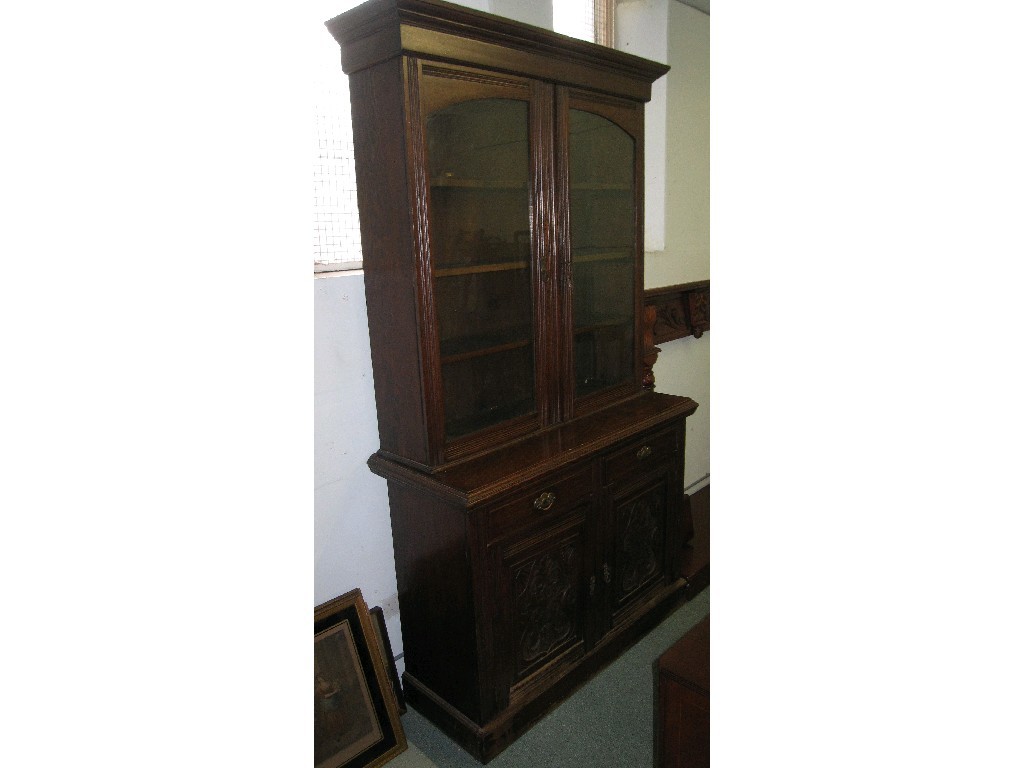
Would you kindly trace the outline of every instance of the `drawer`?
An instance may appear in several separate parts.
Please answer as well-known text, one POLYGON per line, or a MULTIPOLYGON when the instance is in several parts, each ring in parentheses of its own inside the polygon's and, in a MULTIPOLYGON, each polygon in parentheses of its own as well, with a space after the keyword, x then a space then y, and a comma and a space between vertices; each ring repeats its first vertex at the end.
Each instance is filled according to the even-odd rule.
POLYGON ((545 481, 535 483, 514 498, 490 510, 488 517, 489 538, 494 539, 506 533, 540 521, 553 520, 572 509, 592 495, 594 491, 593 474, 590 467, 584 467, 568 474, 560 473, 545 481))
POLYGON ((643 471, 647 468, 661 463, 679 454, 677 442, 677 431, 673 429, 666 432, 661 432, 632 441, 625 447, 614 452, 604 460, 604 484, 612 484, 623 478, 643 471))

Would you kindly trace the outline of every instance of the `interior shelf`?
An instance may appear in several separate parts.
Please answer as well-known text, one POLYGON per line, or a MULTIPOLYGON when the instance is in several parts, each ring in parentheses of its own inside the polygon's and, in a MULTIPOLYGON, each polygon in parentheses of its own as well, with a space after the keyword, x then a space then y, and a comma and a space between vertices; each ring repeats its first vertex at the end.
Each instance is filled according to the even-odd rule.
POLYGON ((482 413, 467 417, 450 419, 446 424, 446 428, 451 435, 468 435, 480 429, 508 419, 529 414, 535 410, 533 397, 492 406, 482 413))
POLYGON ((430 186, 434 188, 482 189, 487 190, 527 190, 527 183, 523 181, 491 180, 472 179, 457 177, 437 177, 431 179, 430 186))
POLYGON ((576 327, 574 329, 574 335, 580 335, 597 331, 607 330, 617 328, 632 327, 633 321, 630 316, 625 318, 615 318, 604 320, 598 322, 576 327))
POLYGON ((571 185, 571 191, 619 191, 630 192, 633 188, 631 184, 595 182, 576 182, 571 185))
POLYGON ((485 356, 524 348, 531 343, 529 336, 530 328, 520 328, 504 335, 500 338, 507 339, 512 336, 511 340, 501 341, 493 335, 469 337, 441 342, 441 360, 442 364, 459 362, 485 356))
POLYGON ((631 260, 632 256, 632 250, 627 246, 622 247, 604 248, 583 248, 574 250, 571 259, 573 264, 583 264, 604 261, 614 261, 631 260))
POLYGON ((469 266, 439 268, 435 270, 434 277, 447 277, 468 275, 486 273, 527 269, 529 266, 529 261, 516 261, 512 262, 504 262, 484 264, 469 266))

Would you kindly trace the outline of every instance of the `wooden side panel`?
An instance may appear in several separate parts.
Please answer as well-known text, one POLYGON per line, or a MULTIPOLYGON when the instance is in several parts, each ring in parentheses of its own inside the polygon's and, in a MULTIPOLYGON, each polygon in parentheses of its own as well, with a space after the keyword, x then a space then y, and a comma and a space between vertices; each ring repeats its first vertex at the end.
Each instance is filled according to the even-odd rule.
POLYGON ((477 635, 465 512, 460 506, 420 492, 396 481, 388 481, 406 670, 418 680, 472 720, 481 721, 477 635))
POLYGON ((419 293, 415 253, 415 210, 409 203, 411 174, 406 168, 405 136, 406 116, 402 59, 394 59, 351 75, 350 82, 352 113, 360 117, 352 122, 368 319, 380 441, 383 451, 426 465, 430 459, 424 410, 424 378, 419 347, 419 293))
POLYGON ((710 723, 709 702, 707 697, 695 692, 668 676, 659 677, 658 705, 660 712, 657 751, 659 768, 705 768, 710 765, 710 723))
POLYGON ((710 617, 706 617, 663 654, 657 662, 657 683, 655 727, 655 765, 661 768, 706 768, 710 762, 710 617))

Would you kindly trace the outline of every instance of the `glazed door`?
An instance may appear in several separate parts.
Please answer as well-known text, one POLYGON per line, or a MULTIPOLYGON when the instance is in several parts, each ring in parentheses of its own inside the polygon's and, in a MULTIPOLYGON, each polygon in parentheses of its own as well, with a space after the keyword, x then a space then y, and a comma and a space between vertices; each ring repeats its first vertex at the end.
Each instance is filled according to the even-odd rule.
POLYGON ((558 94, 565 162, 561 175, 568 201, 568 239, 562 241, 563 252, 568 254, 569 311, 566 325, 572 330, 564 378, 568 383, 566 410, 574 416, 634 393, 638 389, 641 351, 639 318, 642 298, 642 156, 638 136, 642 136, 642 110, 637 104, 588 96, 571 90, 558 94))
POLYGON ((525 79, 498 76, 462 68, 423 64, 419 81, 423 121, 430 252, 429 265, 436 355, 431 374, 439 394, 435 429, 442 434, 447 459, 478 448, 489 440, 504 440, 537 428, 543 422, 549 397, 541 357, 545 339, 541 274, 548 258, 539 240, 543 225, 536 200, 540 192, 540 142, 544 142, 544 86, 525 79))

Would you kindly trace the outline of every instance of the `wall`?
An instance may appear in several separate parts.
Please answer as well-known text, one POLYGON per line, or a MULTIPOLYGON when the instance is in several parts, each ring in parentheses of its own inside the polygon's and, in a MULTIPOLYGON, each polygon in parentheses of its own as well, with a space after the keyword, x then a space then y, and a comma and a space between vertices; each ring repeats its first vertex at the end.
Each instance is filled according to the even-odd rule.
MULTIPOLYGON (((314 597, 317 604, 359 586, 370 606, 383 606, 395 654, 402 652, 386 482, 369 471, 364 462, 378 446, 362 272, 324 274, 314 279, 314 419, 315 423, 314 506, 314 597)), ((707 119, 707 17, 672 0, 663 5, 669 21, 668 58, 673 71, 669 73, 667 115, 670 149, 666 166, 666 251, 647 254, 647 288, 708 278, 706 127, 686 127, 687 121, 707 119), (705 147, 680 147, 677 142, 702 142, 705 147), (697 205, 696 214, 679 209, 697 205)), ((688 421, 686 485, 708 475, 708 374, 710 333, 700 339, 687 339, 665 344, 655 370, 658 390, 692 396, 702 406, 688 421)), ((524 4, 521 20, 536 24, 535 3, 524 4)), ((495 0, 479 0, 464 3, 486 11, 495 0)))
MULTIPOLYGON (((658 252, 647 252, 645 262, 645 288, 660 287, 710 278, 710 211, 709 16, 679 2, 666 2, 668 38, 667 63, 672 67, 664 79, 668 96, 666 108, 665 195, 665 250, 658 252)), ((691 397, 701 405, 687 421, 687 445, 684 483, 692 492, 707 484, 710 471, 710 336, 709 331, 699 339, 691 337, 663 344, 654 370, 657 390, 691 397)))
MULTIPOLYGON (((645 109, 645 214, 644 229, 645 249, 650 252, 665 250, 665 213, 667 93, 668 76, 655 80, 651 88, 651 99, 645 109)), ((668 63, 668 17, 671 0, 619 0, 616 6, 615 23, 615 46, 620 50, 660 63, 668 63)))
POLYGON ((365 460, 379 447, 362 270, 314 277, 314 597, 316 605, 359 586, 369 606, 382 605, 393 642, 398 638, 398 606, 386 482, 369 471, 365 460))

